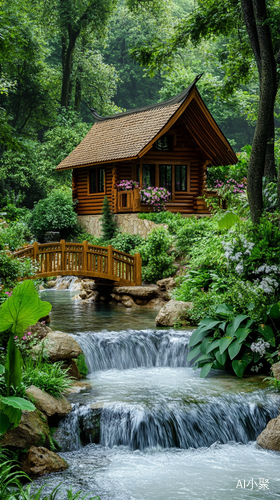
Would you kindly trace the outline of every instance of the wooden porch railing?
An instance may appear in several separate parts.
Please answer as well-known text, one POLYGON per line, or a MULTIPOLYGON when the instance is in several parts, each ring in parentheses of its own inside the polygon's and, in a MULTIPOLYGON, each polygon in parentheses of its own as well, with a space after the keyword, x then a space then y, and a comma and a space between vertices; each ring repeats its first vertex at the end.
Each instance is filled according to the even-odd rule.
POLYGON ((35 261, 37 270, 36 271, 35 277, 48 277, 60 275, 62 276, 71 275, 83 277, 96 278, 100 281, 112 281, 119 285, 141 285, 142 281, 141 274, 141 258, 140 254, 130 255, 115 249, 110 245, 107 247, 91 245, 86 240, 82 243, 71 243, 61 240, 60 242, 41 244, 36 242, 29 246, 14 252, 13 256, 17 258, 27 257, 35 261))

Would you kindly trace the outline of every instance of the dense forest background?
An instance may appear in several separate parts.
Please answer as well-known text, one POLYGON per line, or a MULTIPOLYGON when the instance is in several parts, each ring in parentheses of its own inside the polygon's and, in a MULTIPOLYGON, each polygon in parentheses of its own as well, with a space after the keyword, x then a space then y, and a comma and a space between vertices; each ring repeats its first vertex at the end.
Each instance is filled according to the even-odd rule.
POLYGON ((197 74, 204 73, 197 86, 209 109, 236 151, 252 142, 257 115, 258 97, 258 75, 253 59, 244 84, 229 86, 234 77, 234 59, 239 57, 224 35, 201 41, 194 46, 189 40, 182 48, 172 52, 158 65, 140 66, 136 48, 151 45, 155 38, 160 39, 166 51, 170 39, 177 23, 186 17, 195 7, 195 0, 169 0, 158 2, 139 2, 134 0, 57 0, 2 0, 0 13, 0 202, 3 207, 8 199, 31 208, 35 202, 47 196, 51 190, 60 186, 71 185, 71 172, 55 172, 56 165, 73 150, 94 123, 90 108, 94 108, 103 116, 167 99, 187 87, 197 74), (232 66, 228 63, 231 56, 232 66))

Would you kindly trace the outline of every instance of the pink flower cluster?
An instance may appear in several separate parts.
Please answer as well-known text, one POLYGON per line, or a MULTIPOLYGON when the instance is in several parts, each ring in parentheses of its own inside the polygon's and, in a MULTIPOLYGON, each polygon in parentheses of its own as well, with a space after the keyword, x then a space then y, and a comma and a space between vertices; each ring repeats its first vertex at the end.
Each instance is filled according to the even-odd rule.
POLYGON ((240 183, 240 184, 234 179, 228 179, 225 183, 219 180, 216 180, 215 183, 215 188, 218 189, 222 188, 228 190, 232 191, 234 193, 244 193, 246 189, 246 183, 247 185, 246 178, 244 178, 243 183, 240 183))
POLYGON ((171 194, 166 188, 154 187, 146 187, 141 189, 140 194, 140 198, 141 202, 152 206, 154 211, 157 212, 165 209, 166 202, 169 200, 171 194))
MULTIPOLYGON (((29 337, 33 334, 31 332, 27 332, 27 334, 28 335, 26 336, 26 335, 22 337, 22 340, 27 340, 29 335, 29 337)), ((14 338, 15 340, 18 339, 18 336, 15 336, 14 338)))
POLYGON ((137 181, 129 180, 123 180, 118 183, 115 184, 115 187, 119 190, 121 191, 126 190, 130 190, 135 188, 139 188, 139 184, 137 181))
POLYGON ((4 292, 9 298, 10 296, 11 298, 12 292, 10 292, 6 291, 8 292, 4 292))

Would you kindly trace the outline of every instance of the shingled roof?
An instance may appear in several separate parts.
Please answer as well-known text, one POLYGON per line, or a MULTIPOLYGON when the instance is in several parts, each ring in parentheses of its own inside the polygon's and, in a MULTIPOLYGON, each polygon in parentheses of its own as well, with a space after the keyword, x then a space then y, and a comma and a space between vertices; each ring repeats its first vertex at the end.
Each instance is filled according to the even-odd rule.
MULTIPOLYGON (((150 143, 157 138, 174 116, 184 104, 201 75, 198 75, 188 88, 176 96, 166 101, 107 117, 102 117, 94 110, 92 110, 94 118, 96 122, 82 141, 56 168, 61 170, 83 166, 110 162, 116 160, 135 159, 141 156, 146 150, 150 143)), ((231 150, 231 160, 227 164, 234 162, 235 155, 225 137, 224 136, 225 146, 231 150)))

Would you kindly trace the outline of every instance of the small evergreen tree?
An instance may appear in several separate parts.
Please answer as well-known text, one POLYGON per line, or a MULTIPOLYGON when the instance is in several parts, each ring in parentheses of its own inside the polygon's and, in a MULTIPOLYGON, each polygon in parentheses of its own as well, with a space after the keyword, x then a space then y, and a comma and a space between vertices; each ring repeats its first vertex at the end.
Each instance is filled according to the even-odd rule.
POLYGON ((102 234, 103 239, 107 241, 111 239, 115 236, 117 228, 116 227, 116 223, 113 215, 111 212, 108 198, 106 196, 104 197, 101 220, 102 234))

